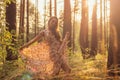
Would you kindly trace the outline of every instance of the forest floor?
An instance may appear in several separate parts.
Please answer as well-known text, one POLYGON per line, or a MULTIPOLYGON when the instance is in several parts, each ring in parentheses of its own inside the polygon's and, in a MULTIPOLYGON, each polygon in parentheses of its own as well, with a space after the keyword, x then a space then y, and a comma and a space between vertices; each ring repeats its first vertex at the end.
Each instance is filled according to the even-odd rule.
POLYGON ((106 74, 107 71, 105 70, 107 70, 106 67, 107 60, 106 55, 102 54, 104 55, 98 54, 95 59, 83 59, 81 54, 79 53, 75 53, 77 54, 72 54, 70 57, 70 64, 72 68, 72 73, 70 74, 71 76, 70 75, 71 79, 69 80, 105 80, 107 75, 106 74))
POLYGON ((69 61, 72 71, 70 74, 64 74, 64 72, 61 72, 59 76, 56 77, 58 78, 54 80, 106 80, 107 75, 106 72, 107 72, 106 69, 107 71, 106 67, 107 59, 106 55, 102 54, 104 55, 99 54, 95 57, 97 58, 93 60, 94 59, 83 59, 81 54, 79 51, 78 53, 72 54, 69 56, 69 61))
MULTIPOLYGON (((99 54, 97 55, 95 60, 91 59, 85 59, 87 60, 82 59, 82 57, 80 53, 78 52, 79 53, 71 54, 69 57, 69 61, 72 71, 70 74, 63 74, 65 73, 61 71, 60 75, 54 77, 56 78, 50 80, 106 80, 107 76, 106 72, 107 73, 106 65, 107 61, 107 56, 103 54, 104 55, 99 54)), ((0 80, 31 80, 31 77, 29 76, 25 73, 22 77, 22 78, 16 76, 22 75, 20 74, 24 74, 22 73, 25 72, 24 64, 22 60, 20 59, 18 60, 4 63, 4 65, 0 63, 0 80)), ((113 78, 112 80, 114 80, 113 78)))

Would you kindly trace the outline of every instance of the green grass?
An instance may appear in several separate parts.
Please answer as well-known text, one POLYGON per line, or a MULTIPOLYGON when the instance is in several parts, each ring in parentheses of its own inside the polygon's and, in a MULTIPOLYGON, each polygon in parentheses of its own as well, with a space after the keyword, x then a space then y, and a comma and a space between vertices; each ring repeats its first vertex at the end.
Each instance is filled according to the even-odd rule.
POLYGON ((72 73, 74 73, 73 78, 72 76, 72 80, 103 80, 106 76, 106 64, 107 60, 106 59, 106 55, 101 55, 99 54, 97 55, 95 60, 89 59, 83 60, 81 54, 82 53, 77 52, 79 53, 72 54, 70 57, 70 64, 72 68, 72 73))

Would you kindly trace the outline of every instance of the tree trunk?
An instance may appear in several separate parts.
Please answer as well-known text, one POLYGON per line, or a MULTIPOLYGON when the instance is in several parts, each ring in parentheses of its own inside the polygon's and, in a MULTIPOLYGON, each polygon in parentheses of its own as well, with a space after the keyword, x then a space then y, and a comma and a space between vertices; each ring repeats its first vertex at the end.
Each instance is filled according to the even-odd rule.
POLYGON ((77 2, 79 1, 75 0, 74 3, 74 16, 73 21, 72 34, 72 52, 74 55, 75 47, 75 28, 76 24, 75 26, 76 22, 76 14, 77 2))
POLYGON ((97 43, 98 45, 97 38, 97 0, 93 8, 92 21, 92 32, 91 36, 92 34, 91 43, 91 48, 90 55, 92 58, 96 58, 95 57, 97 53, 97 43))
POLYGON ((107 41, 106 40, 107 35, 106 37, 106 34, 107 29, 106 26, 106 0, 104 0, 104 42, 105 46, 107 41))
POLYGON ((27 30, 26 33, 27 31, 26 37, 28 43, 29 40, 29 0, 27 0, 27 30))
POLYGON ((57 2, 56 1, 58 0, 54 0, 54 15, 57 16, 57 2))
POLYGON ((35 0, 35 6, 36 4, 35 11, 35 37, 37 34, 39 29, 38 28, 38 0, 35 0))
POLYGON ((87 0, 82 0, 82 18, 81 22, 80 35, 79 40, 80 38, 79 42, 80 40, 80 46, 82 53, 84 59, 88 58, 88 54, 87 56, 88 53, 87 48, 89 48, 89 47, 88 43, 89 45, 88 38, 88 11, 87 0))
POLYGON ((45 30, 46 22, 46 0, 44 2, 44 28, 45 30))
MULTIPOLYGON (((102 0, 100 0, 100 30, 99 35, 100 39, 98 40, 100 40, 98 46, 99 44, 99 53, 103 54, 105 51, 105 27, 104 29, 105 25, 105 21, 104 22, 104 26, 103 24, 103 20, 104 20, 105 20, 105 18, 104 16, 104 19, 103 18, 103 14, 102 16, 103 10, 104 8, 102 6, 103 2, 106 2, 102 0)), ((105 14, 105 9, 104 12, 105 14)))
POLYGON ((50 8, 49 6, 50 10, 50 18, 52 15, 52 0, 50 0, 50 8))
MULTIPOLYGON (((7 22, 6 26, 7 26, 9 31, 12 32, 13 35, 17 34, 16 33, 16 4, 12 2, 11 3, 7 5, 6 10, 6 22, 7 22)), ((7 55, 6 60, 13 60, 17 59, 17 56, 13 54, 12 50, 9 48, 9 44, 6 48, 7 51, 7 55)), ((15 42, 15 38, 16 40, 15 36, 12 36, 12 42, 14 45, 15 42)), ((13 45, 12 47, 14 47, 13 45)))
POLYGON ((120 71, 118 71, 120 67, 120 21, 119 23, 120 19, 120 15, 119 17, 120 12, 120 8, 118 7, 120 7, 119 2, 120 4, 120 0, 110 0, 110 12, 111 10, 110 15, 110 20, 111 24, 110 29, 110 37, 109 42, 108 57, 107 67, 109 71, 108 73, 110 77, 111 76, 120 75, 120 71))
POLYGON ((72 29, 71 20, 71 11, 70 0, 64 0, 64 18, 63 31, 63 39, 65 36, 66 32, 69 32, 70 34, 68 46, 71 47, 71 27, 72 29))
POLYGON ((106 0, 106 36, 107 34, 106 39, 106 49, 108 49, 109 43, 109 23, 108 14, 107 16, 108 13, 108 9, 109 11, 108 7, 108 3, 107 5, 108 1, 109 0, 106 0))
POLYGON ((102 4, 103 0, 100 0, 100 26, 99 30, 100 28, 99 33, 99 53, 102 53, 103 49, 102 51, 102 47, 103 35, 103 26, 102 19, 103 21, 102 17, 103 19, 102 14, 102 4))
POLYGON ((7 22, 6 26, 9 27, 9 31, 16 30, 16 4, 12 2, 10 3, 12 4, 8 4, 6 8, 6 22, 7 22))
POLYGON ((25 12, 25 0, 21 0, 20 5, 20 21, 19 30, 20 38, 23 39, 23 44, 25 42, 24 35, 25 31, 24 24, 25 12))

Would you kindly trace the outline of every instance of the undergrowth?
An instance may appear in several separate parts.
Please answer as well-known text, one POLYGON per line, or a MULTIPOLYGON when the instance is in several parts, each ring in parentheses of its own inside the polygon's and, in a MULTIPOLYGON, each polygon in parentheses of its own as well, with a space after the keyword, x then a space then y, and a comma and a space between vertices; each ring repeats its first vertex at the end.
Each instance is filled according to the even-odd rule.
MULTIPOLYGON (((107 59, 106 55, 97 54, 99 55, 97 55, 95 60, 91 59, 86 59, 85 61, 82 57, 80 52, 76 52, 75 54, 71 54, 69 57, 69 63, 71 67, 72 71, 70 74, 64 74, 64 73, 61 69, 61 73, 57 76, 54 77, 54 79, 52 78, 50 79, 49 77, 49 80, 102 80, 106 80, 106 75, 107 77, 106 71, 107 73, 106 66, 107 60, 105 59, 107 59)), ((8 62, 6 62, 3 64, 0 63, 0 80, 32 80, 32 77, 30 73, 26 71, 24 65, 25 67, 25 65, 21 59, 19 57, 19 59, 14 61, 8 62)))
POLYGON ((95 60, 91 59, 82 59, 82 55, 78 52, 79 53, 73 54, 70 56, 70 64, 72 68, 72 70, 74 74, 72 77, 72 80, 104 80, 106 77, 106 66, 107 60, 106 55, 101 55, 99 54, 97 55, 95 60))

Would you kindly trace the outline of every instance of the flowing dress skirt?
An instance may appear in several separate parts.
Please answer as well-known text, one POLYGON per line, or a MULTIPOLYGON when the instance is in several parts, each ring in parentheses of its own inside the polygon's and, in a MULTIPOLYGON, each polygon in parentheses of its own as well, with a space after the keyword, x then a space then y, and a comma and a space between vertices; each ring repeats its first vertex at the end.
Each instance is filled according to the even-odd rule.
POLYGON ((21 53, 20 54, 22 58, 22 60, 23 58, 26 64, 26 67, 27 69, 35 74, 46 75, 51 75, 52 74, 54 70, 53 71, 54 67, 54 63, 51 59, 50 51, 50 47, 46 42, 43 42, 36 44, 28 47, 28 48, 23 49, 21 53))

